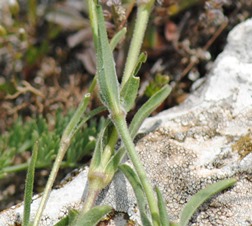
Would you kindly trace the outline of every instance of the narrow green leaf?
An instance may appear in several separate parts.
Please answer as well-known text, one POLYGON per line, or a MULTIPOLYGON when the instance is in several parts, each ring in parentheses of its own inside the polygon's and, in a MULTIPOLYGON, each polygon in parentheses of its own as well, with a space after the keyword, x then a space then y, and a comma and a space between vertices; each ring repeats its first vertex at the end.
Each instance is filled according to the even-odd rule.
POLYGON ((98 225, 96 224, 100 222, 105 215, 112 211, 112 207, 108 206, 96 206, 84 214, 79 216, 76 221, 70 226, 93 226, 98 225))
POLYGON ((135 68, 133 72, 133 75, 131 76, 136 76, 138 73, 143 63, 145 63, 147 59, 147 53, 145 52, 143 52, 139 55, 138 60, 136 64, 135 68))
POLYGON ((109 43, 106 31, 103 13, 101 6, 97 4, 96 10, 97 8, 98 28, 98 32, 99 36, 98 37, 97 56, 97 76, 98 82, 100 89, 100 93, 101 99, 104 104, 111 112, 116 113, 121 112, 119 93, 119 84, 117 78, 115 67, 115 64, 112 52, 109 43))
POLYGON ((124 148, 120 148, 110 159, 106 167, 105 173, 106 172, 111 175, 111 180, 112 178, 118 169, 118 167, 121 162, 123 158, 125 153, 125 149, 124 148))
POLYGON ((38 142, 35 142, 32 155, 28 168, 26 179, 25 187, 24 202, 24 206, 23 221, 22 225, 24 226, 28 226, 29 225, 30 213, 30 206, 32 201, 33 187, 34 181, 34 177, 36 162, 38 154, 38 142))
POLYGON ((107 126, 104 126, 106 127, 102 129, 98 136, 95 148, 91 162, 89 172, 90 174, 94 169, 95 171, 95 168, 99 166, 101 162, 103 147, 103 139, 105 130, 107 126))
POLYGON ((133 108, 135 103, 135 102, 138 92, 140 81, 141 80, 137 77, 135 77, 140 69, 142 64, 142 63, 146 62, 147 58, 147 54, 145 53, 141 53, 136 64, 135 69, 132 75, 133 76, 130 76, 125 85, 121 88, 121 92, 120 93, 123 106, 125 111, 127 112, 133 108))
POLYGON ((152 225, 146 213, 147 211, 146 209, 148 205, 139 179, 137 175, 131 167, 125 164, 121 165, 120 164, 119 168, 123 173, 126 177, 130 183, 134 191, 137 201, 140 212, 142 224, 145 226, 152 226, 152 225))
POLYGON ((79 122, 72 131, 71 136, 72 139, 73 137, 78 131, 88 120, 92 118, 96 115, 106 110, 107 109, 103 106, 99 107, 98 107, 95 109, 86 114, 85 116, 80 118, 79 121, 79 122))
POLYGON ((158 202, 159 213, 161 226, 170 226, 169 216, 168 215, 165 202, 163 197, 158 187, 156 187, 156 190, 158 202))
POLYGON ((73 221, 74 223, 74 221, 78 215, 78 211, 77 211, 73 209, 74 210, 70 210, 67 216, 63 218, 57 223, 53 226, 69 226, 73 221))
POLYGON ((111 39, 110 43, 110 47, 112 51, 113 51, 120 41, 125 37, 127 30, 125 27, 123 28, 115 34, 113 38, 111 39))
POLYGON ((125 111, 127 112, 133 108, 135 103, 136 98, 138 93, 139 83, 140 85, 140 80, 138 77, 132 76, 128 79, 127 83, 126 83, 123 87, 120 94, 121 94, 122 103, 125 111))
POLYGON ((171 87, 168 85, 166 85, 151 97, 138 111, 135 115, 131 123, 129 128, 131 135, 134 138, 136 136, 137 132, 144 120, 146 118, 165 100, 170 93, 171 91, 171 87))
POLYGON ((82 101, 78 107, 70 121, 67 126, 63 133, 62 138, 67 139, 71 139, 75 132, 76 132, 76 128, 78 127, 78 123, 79 124, 83 114, 87 107, 90 99, 90 93, 86 93, 88 94, 85 94, 82 101))
POLYGON ((228 179, 222 180, 213 184, 209 185, 205 188, 196 193, 189 201, 185 206, 182 211, 179 225, 182 226, 186 226, 191 218, 195 212, 199 207, 201 205, 207 200, 210 198, 214 195, 235 184, 237 180, 234 178, 230 178, 232 179, 228 179))

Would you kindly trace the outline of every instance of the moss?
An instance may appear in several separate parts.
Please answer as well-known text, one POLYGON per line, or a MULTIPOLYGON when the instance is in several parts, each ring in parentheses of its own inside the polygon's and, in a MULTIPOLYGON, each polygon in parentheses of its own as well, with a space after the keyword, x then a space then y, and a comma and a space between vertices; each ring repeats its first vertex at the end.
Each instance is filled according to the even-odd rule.
POLYGON ((252 137, 250 133, 249 133, 245 135, 241 137, 240 137, 238 141, 232 145, 232 150, 238 152, 238 155, 239 153, 241 159, 242 159, 248 155, 248 154, 252 152, 252 137))

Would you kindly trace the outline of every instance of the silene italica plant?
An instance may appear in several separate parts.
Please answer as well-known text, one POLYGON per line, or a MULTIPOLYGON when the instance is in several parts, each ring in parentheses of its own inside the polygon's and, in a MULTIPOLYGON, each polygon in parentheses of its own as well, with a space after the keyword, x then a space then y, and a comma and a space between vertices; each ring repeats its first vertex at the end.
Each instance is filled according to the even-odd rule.
POLYGON ((133 141, 144 119, 165 100, 171 91, 170 85, 165 85, 152 95, 147 102, 142 105, 134 116, 129 125, 127 124, 126 119, 127 114, 134 106, 137 96, 140 82, 140 78, 137 75, 139 69, 146 59, 146 54, 140 52, 149 17, 154 4, 154 0, 137 1, 136 5, 137 9, 136 21, 125 66, 123 76, 120 84, 115 68, 115 63, 113 55, 113 50, 118 43, 123 39, 126 33, 126 28, 123 28, 109 41, 106 30, 102 7, 98 1, 94 0, 88 0, 90 23, 92 28, 94 44, 96 49, 97 65, 96 74, 87 94, 85 94, 83 99, 64 131, 59 142, 57 155, 53 166, 38 209, 35 217, 31 222, 30 217, 30 208, 36 160, 38 156, 39 144, 35 142, 32 158, 29 163, 26 184, 23 226, 31 225, 38 226, 55 179, 64 157, 76 134, 85 123, 95 115, 105 110, 109 111, 109 115, 99 133, 96 143, 94 152, 89 169, 88 178, 88 191, 82 208, 79 212, 74 210, 69 212, 68 216, 55 225, 83 225, 87 226, 95 225, 107 214, 113 209, 108 206, 95 206, 96 199, 101 191, 110 184, 115 174, 118 170, 122 171, 134 189, 141 217, 142 225, 147 226, 181 225, 186 226, 190 219, 200 205, 213 195, 234 184, 236 179, 229 179, 220 181, 205 188, 192 197, 182 210, 179 222, 170 222, 169 218, 169 214, 166 209, 166 203, 158 187, 154 189, 137 154, 133 141), (103 106, 88 112, 86 110, 96 85, 98 85, 100 98, 103 106), (132 163, 132 167, 121 162, 126 154, 132 163), (121 141, 121 147, 117 148, 119 138, 121 141))

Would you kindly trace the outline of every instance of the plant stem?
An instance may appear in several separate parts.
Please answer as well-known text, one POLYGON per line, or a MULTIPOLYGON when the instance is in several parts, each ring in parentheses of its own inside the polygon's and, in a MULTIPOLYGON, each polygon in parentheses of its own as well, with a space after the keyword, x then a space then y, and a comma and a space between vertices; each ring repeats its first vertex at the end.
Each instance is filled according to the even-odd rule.
POLYGON ((115 145, 118 139, 117 131, 113 124, 113 127, 109 137, 109 139, 106 145, 102 154, 102 157, 99 163, 99 166, 95 167, 91 167, 93 166, 93 160, 91 163, 89 171, 88 180, 88 191, 81 213, 83 214, 90 210, 94 205, 98 195, 101 191, 104 187, 105 188, 110 181, 108 178, 110 173, 105 170, 108 163, 110 159, 114 152, 115 145), (92 168, 93 170, 90 169, 92 168))
MULTIPOLYGON (((78 124, 79 124, 83 114, 87 107, 90 99, 90 94, 88 93, 84 95, 83 99, 79 105, 77 109, 71 119, 64 131, 60 142, 60 146, 54 163, 48 180, 38 209, 35 218, 33 226, 37 226, 38 225, 47 201, 54 182, 56 177, 62 161, 67 150, 75 133, 79 127, 78 124)), ((86 117, 87 121, 88 117, 86 117)))
POLYGON ((95 47, 97 50, 98 42, 98 21, 96 11, 96 6, 94 2, 94 0, 88 0, 88 7, 90 22, 92 30, 94 42, 95 47))
POLYGON ((43 194, 40 204, 35 217, 34 221, 33 226, 38 226, 41 217, 47 201, 51 190, 56 177, 61 163, 68 148, 70 144, 70 139, 62 139, 62 141, 56 158, 52 169, 43 194))
POLYGON ((137 173, 139 178, 141 182, 146 195, 151 213, 153 224, 154 226, 158 226, 159 224, 159 213, 157 204, 153 190, 151 184, 148 179, 143 166, 138 156, 133 142, 127 126, 126 121, 123 114, 117 114, 113 116, 113 121, 121 138, 124 145, 137 173))
POLYGON ((128 53, 123 76, 121 85, 122 87, 125 85, 129 78, 132 74, 135 68, 137 60, 139 55, 143 40, 149 17, 152 7, 154 3, 154 0, 149 0, 149 2, 147 3, 143 3, 140 5, 138 7, 136 22, 134 29, 133 36, 130 44, 130 48, 128 53))
POLYGON ((95 204, 96 200, 102 189, 98 189, 102 186, 96 184, 100 182, 98 182, 94 180, 91 183, 90 179, 88 185, 88 190, 87 194, 84 198, 84 203, 82 208, 80 212, 80 215, 82 215, 89 211, 95 204))
POLYGON ((81 211, 81 212, 80 216, 81 215, 89 211, 94 205, 98 195, 100 192, 100 190, 99 189, 95 189, 95 186, 93 189, 93 185, 91 189, 90 187, 88 190, 88 193, 85 200, 84 205, 81 211))

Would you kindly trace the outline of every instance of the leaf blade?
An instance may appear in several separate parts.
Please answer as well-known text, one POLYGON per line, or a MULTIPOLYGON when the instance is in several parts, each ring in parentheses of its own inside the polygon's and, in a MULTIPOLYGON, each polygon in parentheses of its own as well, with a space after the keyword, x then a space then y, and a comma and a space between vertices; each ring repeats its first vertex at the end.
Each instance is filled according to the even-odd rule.
POLYGON ((70 121, 67 126, 63 133, 62 138, 62 139, 66 138, 68 139, 72 139, 72 138, 75 133, 77 128, 78 128, 78 123, 79 125, 82 116, 87 107, 91 96, 90 97, 90 93, 86 93, 88 94, 85 94, 82 100, 82 101, 78 107, 70 121))
POLYGON ((133 108, 135 103, 136 98, 138 93, 139 83, 140 85, 140 80, 138 77, 132 76, 128 79, 128 80, 126 84, 123 87, 120 94, 121 94, 121 97, 124 109, 127 112, 133 108))
POLYGON ((141 217, 142 224, 145 226, 152 226, 152 225, 146 213, 146 209, 147 203, 146 198, 142 189, 142 187, 139 179, 137 175, 131 167, 125 164, 121 165, 120 164, 119 168, 123 173, 126 177, 130 183, 134 191, 139 209, 141 217))
POLYGON ((112 51, 113 51, 120 41, 125 37, 127 30, 125 27, 123 28, 115 34, 113 38, 111 39, 110 43, 110 47, 112 51))
POLYGON ((84 214, 79 215, 76 221, 72 224, 70 225, 75 226, 84 226, 82 225, 89 226, 95 226, 98 222, 102 220, 103 217, 107 214, 112 211, 112 207, 108 206, 96 206, 84 214))
POLYGON ((158 187, 156 187, 156 191, 158 203, 159 213, 161 226, 170 226, 169 216, 168 216, 165 203, 164 199, 161 193, 161 192, 158 187))
POLYGON ((222 180, 213 184, 209 185, 205 188, 196 193, 189 201, 185 206, 182 211, 179 225, 182 226, 186 226, 193 215, 200 205, 201 205, 212 196, 221 191, 235 184, 236 183, 236 179, 232 178, 230 179, 228 179, 222 180))
POLYGON ((131 123, 129 128, 131 135, 134 138, 136 136, 137 132, 145 118, 146 118, 163 102, 171 92, 171 87, 168 85, 166 85, 156 93, 146 102, 145 102, 135 115, 131 123))
POLYGON ((23 221, 22 225, 24 226, 28 226, 29 225, 30 213, 30 206, 32 201, 33 187, 35 170, 38 153, 38 142, 35 142, 31 159, 30 163, 28 167, 27 175, 26 179, 25 188, 24 200, 23 221))
POLYGON ((97 74, 98 82, 100 89, 100 95, 101 99, 105 106, 107 106, 110 111, 114 113, 116 112, 120 112, 121 106, 120 107, 119 86, 119 82, 118 82, 115 68, 115 64, 112 52, 109 43, 106 30, 105 25, 102 9, 100 5, 95 6, 97 10, 98 26, 98 44, 96 52, 97 52, 97 74))
POLYGON ((53 226, 67 226, 71 224, 73 221, 74 223, 74 221, 78 215, 78 211, 77 211, 73 209, 71 210, 70 210, 67 216, 63 218, 57 223, 53 226))
POLYGON ((136 76, 140 69, 143 63, 145 63, 147 60, 147 54, 146 52, 142 52, 139 56, 137 61, 136 64, 135 69, 134 67, 133 75, 131 76, 136 76))
POLYGON ((107 126, 106 124, 105 126, 100 132, 98 136, 93 155, 90 166, 89 173, 93 171, 94 169, 100 165, 102 159, 103 143, 103 139, 105 130, 107 126))

